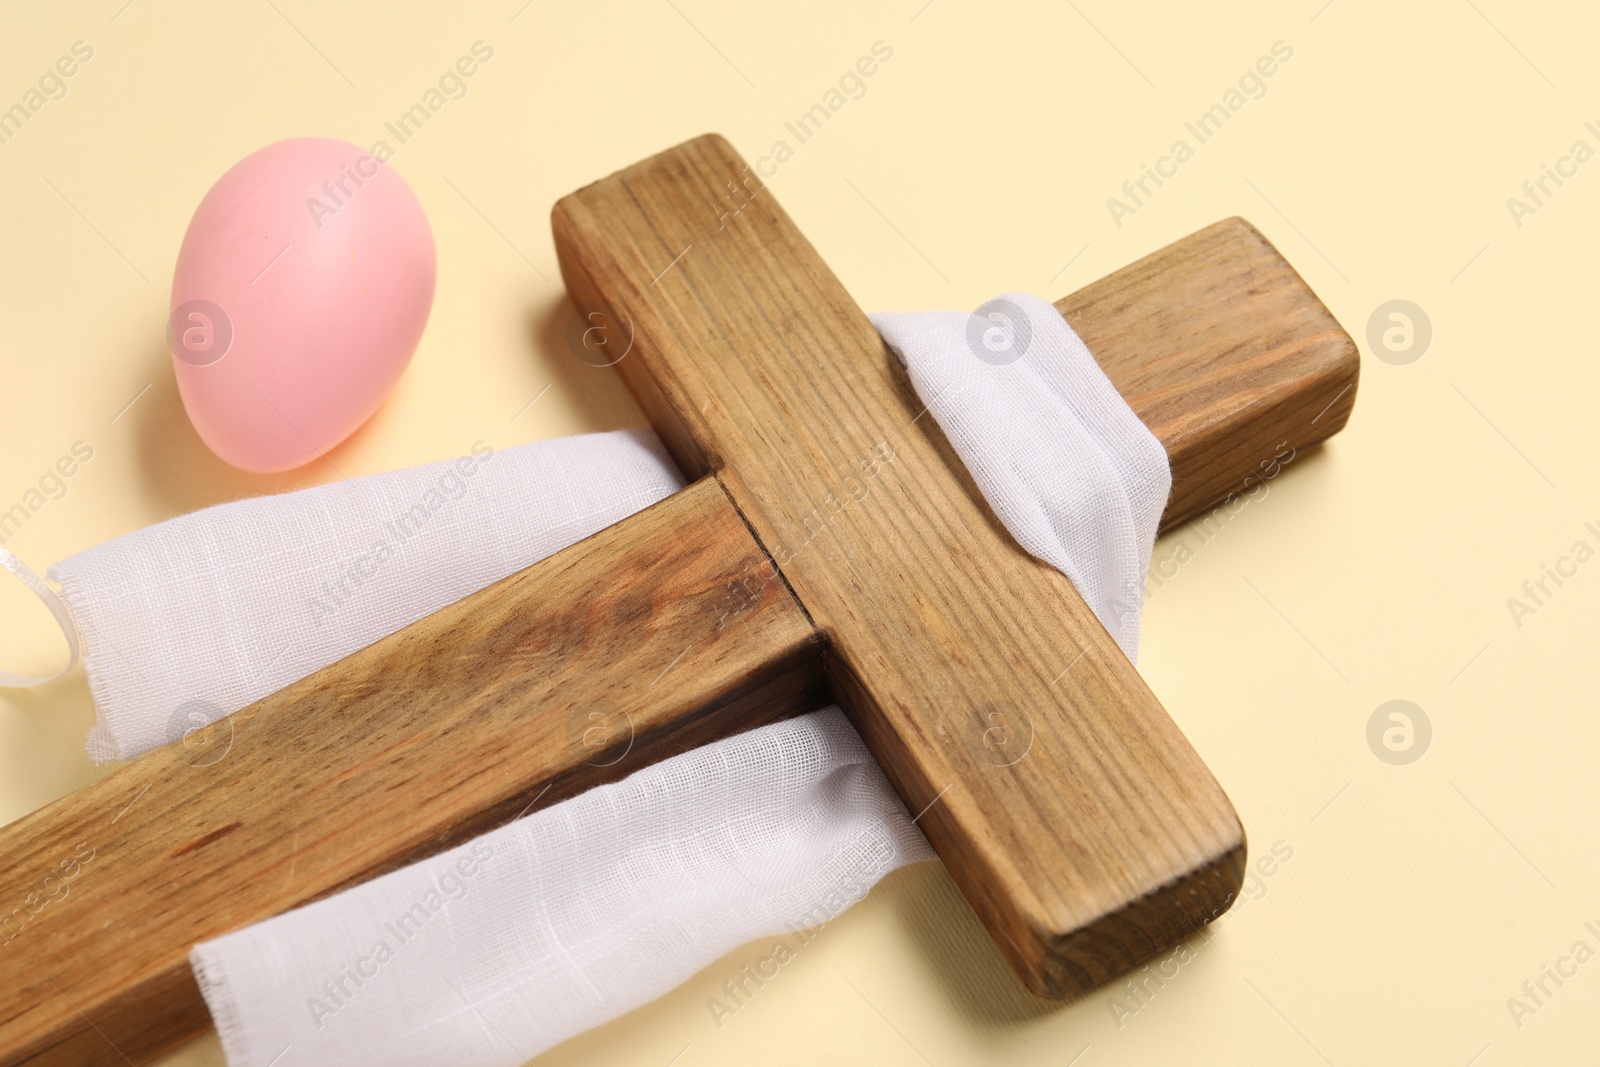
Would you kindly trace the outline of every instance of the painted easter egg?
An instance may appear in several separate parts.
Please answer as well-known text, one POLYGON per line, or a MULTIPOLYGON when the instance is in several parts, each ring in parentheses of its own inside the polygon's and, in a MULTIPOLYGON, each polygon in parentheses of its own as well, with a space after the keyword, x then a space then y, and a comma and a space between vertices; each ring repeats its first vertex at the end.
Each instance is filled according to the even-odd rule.
POLYGON ((167 339, 183 404, 200 437, 222 460, 249 471, 274 472, 300 467, 337 446, 375 412, 411 360, 431 309, 436 275, 436 251, 429 223, 415 194, 396 172, 360 147, 333 139, 301 138, 271 144, 242 159, 222 176, 201 201, 182 241, 172 287, 167 339))

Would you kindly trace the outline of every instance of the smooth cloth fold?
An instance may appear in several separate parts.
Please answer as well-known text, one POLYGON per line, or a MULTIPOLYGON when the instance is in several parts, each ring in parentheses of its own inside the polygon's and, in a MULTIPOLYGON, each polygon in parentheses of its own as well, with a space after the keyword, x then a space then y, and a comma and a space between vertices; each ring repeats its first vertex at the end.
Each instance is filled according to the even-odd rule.
POLYGON ((682 488, 683 480, 652 430, 625 430, 537 442, 500 450, 480 440, 455 459, 210 507, 121 537, 54 564, 47 577, 59 583, 75 621, 98 716, 86 746, 94 760, 129 759, 221 718, 682 488))
MULTIPOLYGON (((367 1063, 509 1065, 663 993, 741 942, 830 919, 896 866, 932 856, 924 839, 840 712, 828 709, 702 747, 527 817, 455 850, 194 948, 191 957, 232 1067, 367 1063)), ((224 504, 117 539, 52 567, 81 635, 98 721, 88 747, 97 758, 128 758, 232 711, 666 496, 683 482, 649 430, 552 440, 496 452, 481 444, 459 459, 279 496, 224 504)), ((1032 297, 1010 293, 970 314, 939 312, 873 318, 996 514, 1027 551, 1066 572, 1129 657, 1136 655, 1143 576, 1171 482, 1165 455, 1054 308, 1032 297)))
POLYGON ((231 1065, 377 1064, 512 1067, 569 1037, 653 999, 728 952, 759 936, 820 926, 860 899, 885 873, 934 854, 841 711, 829 708, 706 745, 512 823, 467 845, 195 948, 190 957, 231 1065))
POLYGON ((1170 465, 1163 446, 1141 422, 1096 363, 1091 353, 1052 305, 1028 294, 1009 293, 985 303, 972 315, 952 311, 872 315, 872 321, 905 366, 921 401, 935 418, 1000 521, 1026 551, 1066 574, 1131 661, 1136 662, 1144 583, 1159 522, 1171 489, 1170 465))

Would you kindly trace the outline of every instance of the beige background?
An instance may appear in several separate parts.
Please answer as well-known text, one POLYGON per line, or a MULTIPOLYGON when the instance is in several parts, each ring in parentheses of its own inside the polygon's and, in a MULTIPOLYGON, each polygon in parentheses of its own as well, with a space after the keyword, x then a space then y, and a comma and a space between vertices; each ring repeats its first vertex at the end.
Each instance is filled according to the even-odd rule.
MULTIPOLYGON (((1472 0, 1116 4, 1103 0, 1011 6, 951 0, 771 5, 708 0, 346 5, 293 0, 102 0, 78 6, 11 5, 0 41, 0 103, 8 105, 80 38, 95 55, 0 153, 0 509, 11 505, 78 439, 95 457, 6 544, 35 568, 143 525, 213 502, 336 478, 326 464, 271 479, 235 473, 207 453, 185 420, 162 339, 171 271, 188 216, 222 170, 265 142, 311 133, 370 143, 477 39, 496 56, 393 162, 427 207, 440 249, 439 294, 417 357, 384 409, 333 457, 351 476, 454 455, 480 436, 499 445, 643 422, 615 379, 572 358, 546 212, 560 194, 695 133, 718 129, 753 160, 879 39, 894 57, 773 179, 770 186, 867 309, 968 308, 1009 287, 1055 297, 1217 218, 1243 213, 1276 242, 1363 346, 1363 375, 1353 422, 1330 446, 1301 457, 1209 544, 1183 529, 1157 547, 1194 553, 1149 602, 1141 669, 1238 805, 1257 855, 1293 851, 1152 999, 1119 1026, 1115 988, 1062 1008, 1028 1002, 938 866, 903 871, 827 929, 720 1030, 705 1002, 767 943, 737 951, 658 1002, 550 1053, 541 1063, 708 1064, 850 1062, 889 1064, 1516 1064, 1592 1062, 1600 1023, 1600 963, 1590 962, 1518 1029, 1505 1002, 1600 922, 1595 714, 1600 565, 1586 567, 1518 629, 1505 603, 1598 520, 1593 309, 1600 163, 1587 165, 1519 229, 1505 202, 1600 120, 1599 15, 1589 5, 1472 0), (1115 225, 1105 203, 1280 39, 1294 58, 1136 214, 1115 225), (1399 367, 1376 360, 1364 337, 1373 309, 1397 297, 1425 308, 1436 335, 1422 360, 1399 367), (1416 701, 1435 729, 1424 759, 1392 767, 1369 751, 1364 728, 1376 706, 1395 697, 1416 701)), ((81 672, 37 691, 0 693, 0 819, 19 816, 96 776, 80 747, 93 713, 81 672)), ((60 653, 46 615, 7 582, 0 593, 0 653, 10 668, 47 667, 60 653)), ((211 1036, 169 1062, 220 1064, 211 1036)))

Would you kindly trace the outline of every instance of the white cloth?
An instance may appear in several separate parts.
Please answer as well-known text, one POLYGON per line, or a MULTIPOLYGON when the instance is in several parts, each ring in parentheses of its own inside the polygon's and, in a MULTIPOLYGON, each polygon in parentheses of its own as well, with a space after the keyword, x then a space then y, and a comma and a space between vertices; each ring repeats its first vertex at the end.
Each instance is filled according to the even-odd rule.
POLYGON ((84 662, 98 716, 86 748, 94 760, 129 759, 223 717, 682 488, 681 476, 651 430, 626 430, 538 442, 496 451, 481 440, 457 459, 206 508, 112 540, 55 564, 47 575, 60 584, 82 637, 84 662))
POLYGON ((883 874, 934 854, 840 710, 829 708, 701 747, 522 819, 464 846, 195 948, 190 958, 231 1065, 298 1067, 306 1064, 513 1067, 576 1034, 664 994, 684 978, 757 936, 819 926, 858 901, 883 874))
POLYGON ((956 311, 872 315, 872 321, 906 367, 919 397, 939 424, 1001 522, 1026 551, 1066 573, 1131 661, 1136 662, 1143 587, 1158 525, 1171 489, 1170 467, 1163 446, 1130 409, 1079 338, 1052 305, 1034 296, 1008 292, 968 315, 956 311))
POLYGON ((58 592, 40 578, 24 563, 5 548, 0 547, 0 566, 14 574, 51 612, 67 641, 68 647, 68 658, 65 665, 52 674, 44 676, 25 676, 0 668, 0 688, 27 688, 45 684, 70 672, 80 662, 80 642, 68 608, 58 592))
MULTIPOLYGON (((195 948, 193 959, 232 1067, 299 1067, 351 1063, 510 1064, 660 994, 727 950, 759 935, 828 919, 893 867, 929 855, 919 832, 836 710, 720 741, 538 813, 457 850, 195 948), (419 903, 428 917, 382 962, 373 956, 382 928, 419 903)), ((683 484, 651 432, 640 431, 556 440, 279 496, 220 505, 116 540, 54 566, 81 634, 99 720, 89 747, 96 756, 130 757, 238 708, 663 497, 683 484)), ((1163 450, 1120 398, 1065 322, 1044 302, 1012 294, 970 316, 943 312, 875 318, 998 517, 1028 551, 1067 572, 1130 657, 1137 651, 1139 592, 1171 480, 1163 450)))

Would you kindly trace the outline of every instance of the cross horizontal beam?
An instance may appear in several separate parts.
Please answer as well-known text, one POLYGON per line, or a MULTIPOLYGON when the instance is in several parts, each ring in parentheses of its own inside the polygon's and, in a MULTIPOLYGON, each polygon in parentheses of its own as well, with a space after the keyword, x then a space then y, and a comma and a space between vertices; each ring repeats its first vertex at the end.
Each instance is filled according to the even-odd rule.
POLYGON ((210 1022, 186 958, 192 945, 360 883, 682 750, 824 704, 817 633, 781 584, 748 593, 736 581, 765 558, 715 480, 705 480, 243 709, 206 732, 151 753, 0 831, 0 1064, 115 1064, 144 1059, 203 1030, 210 1022), (69 880, 58 865, 76 860, 69 880))
MULTIPOLYGON (((207 732, 147 755, 102 780, 0 829, 0 1063, 116 1063, 145 1059, 198 1033, 209 1021, 186 962, 191 945, 328 895, 690 747, 827 701, 827 634, 780 581, 763 580, 775 564, 717 478, 704 478, 677 495, 242 710, 207 732)), ((1300 450, 1342 427, 1354 396, 1354 347, 1274 249, 1244 222, 1230 219, 1179 242, 1057 303, 1170 454, 1175 472, 1169 523, 1223 499, 1286 444, 1300 450)), ((869 483, 875 494, 902 478, 903 440, 869 483)), ((883 376, 887 354, 869 344, 845 372, 883 376)))

